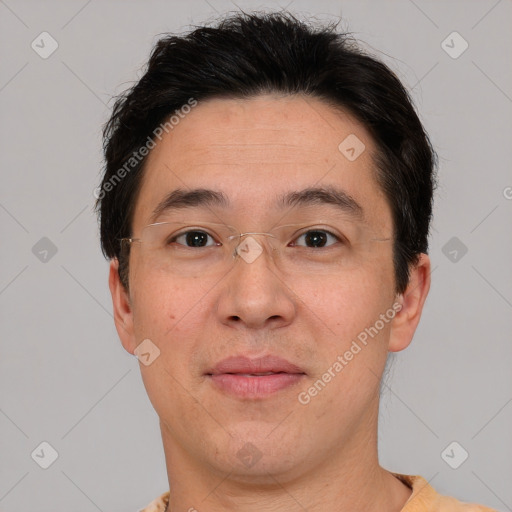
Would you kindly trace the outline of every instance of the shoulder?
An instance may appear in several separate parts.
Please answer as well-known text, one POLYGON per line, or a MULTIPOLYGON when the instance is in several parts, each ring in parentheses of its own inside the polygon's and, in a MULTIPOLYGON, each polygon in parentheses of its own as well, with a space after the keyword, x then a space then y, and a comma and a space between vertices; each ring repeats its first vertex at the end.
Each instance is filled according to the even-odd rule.
MULTIPOLYGON (((412 489, 412 494, 400 512, 497 512, 496 510, 482 505, 474 504, 460 501, 452 497, 439 494, 435 490, 424 478, 418 475, 405 475, 394 473, 392 474, 412 489)), ((154 500, 138 512, 165 512, 169 499, 169 492, 166 492, 154 500)))
POLYGON ((405 475, 394 473, 392 474, 412 489, 412 493, 401 512, 497 512, 496 510, 482 505, 464 502, 452 497, 439 494, 424 478, 418 475, 405 475))
POLYGON ((144 508, 139 510, 138 512, 165 512, 168 504, 169 498, 169 491, 168 491, 157 498, 150 503, 144 508))

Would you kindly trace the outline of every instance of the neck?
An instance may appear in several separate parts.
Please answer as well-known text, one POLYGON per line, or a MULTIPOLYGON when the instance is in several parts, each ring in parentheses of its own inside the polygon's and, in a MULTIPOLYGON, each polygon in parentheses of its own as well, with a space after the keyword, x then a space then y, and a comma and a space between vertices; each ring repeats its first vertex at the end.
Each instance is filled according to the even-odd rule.
POLYGON ((202 461, 192 458, 176 442, 168 429, 161 422, 161 427, 171 494, 166 512, 226 512, 230 511, 247 512, 304 512, 321 512, 328 510, 339 512, 399 512, 411 494, 411 489, 379 465, 377 451, 377 408, 357 430, 350 442, 340 443, 341 449, 331 451, 331 456, 314 466, 291 474, 266 472, 248 481, 244 481, 231 471, 221 474, 202 461))

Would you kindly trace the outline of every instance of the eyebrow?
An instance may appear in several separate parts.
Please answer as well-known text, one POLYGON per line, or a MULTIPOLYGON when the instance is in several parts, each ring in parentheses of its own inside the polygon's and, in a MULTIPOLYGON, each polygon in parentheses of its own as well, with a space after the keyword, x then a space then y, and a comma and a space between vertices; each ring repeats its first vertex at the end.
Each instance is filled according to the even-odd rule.
MULTIPOLYGON (((320 205, 332 205, 355 218, 362 220, 364 211, 362 207, 356 200, 343 190, 331 185, 326 185, 315 187, 311 187, 301 190, 288 192, 278 196, 276 204, 280 209, 320 205)), ((150 223, 154 223, 163 213, 190 208, 212 208, 216 207, 229 208, 231 203, 227 196, 222 192, 209 189, 197 188, 191 190, 177 189, 167 194, 152 212, 150 223)))

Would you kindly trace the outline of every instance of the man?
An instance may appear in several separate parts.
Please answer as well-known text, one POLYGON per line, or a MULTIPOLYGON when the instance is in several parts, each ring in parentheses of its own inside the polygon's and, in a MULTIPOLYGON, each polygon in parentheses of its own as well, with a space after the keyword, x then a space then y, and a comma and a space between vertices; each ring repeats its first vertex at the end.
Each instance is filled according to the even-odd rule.
POLYGON ((234 15, 212 28, 200 28, 184 37, 167 36, 156 44, 144 77, 117 102, 105 130, 106 170, 98 195, 103 252, 110 260, 110 282, 116 327, 125 350, 138 356, 147 393, 159 416, 170 490, 151 503, 144 511, 395 511, 491 510, 439 495, 422 477, 394 474, 379 466, 377 447, 379 389, 389 352, 404 350, 412 340, 430 285, 430 263, 427 252, 436 156, 403 86, 388 68, 363 52, 332 26, 318 30, 281 13, 262 15, 234 15))

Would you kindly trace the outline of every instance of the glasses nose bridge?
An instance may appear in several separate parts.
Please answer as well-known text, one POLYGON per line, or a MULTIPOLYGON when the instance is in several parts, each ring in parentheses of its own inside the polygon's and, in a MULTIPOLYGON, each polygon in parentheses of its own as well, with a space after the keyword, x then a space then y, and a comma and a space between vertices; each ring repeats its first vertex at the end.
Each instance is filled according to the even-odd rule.
POLYGON ((240 257, 248 263, 251 263, 259 257, 264 250, 263 246, 267 244, 262 243, 262 236, 267 241, 271 250, 270 255, 277 250, 278 240, 275 234, 267 232, 243 232, 228 237, 233 244, 234 245, 232 253, 233 259, 240 257), (272 243, 271 239, 275 239, 275 243, 272 243))

